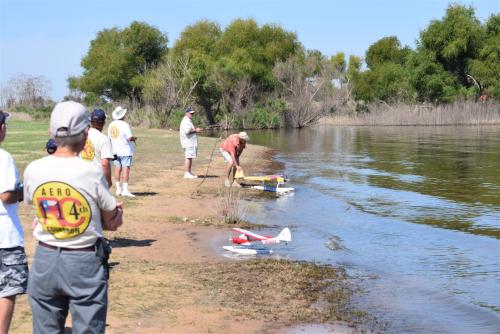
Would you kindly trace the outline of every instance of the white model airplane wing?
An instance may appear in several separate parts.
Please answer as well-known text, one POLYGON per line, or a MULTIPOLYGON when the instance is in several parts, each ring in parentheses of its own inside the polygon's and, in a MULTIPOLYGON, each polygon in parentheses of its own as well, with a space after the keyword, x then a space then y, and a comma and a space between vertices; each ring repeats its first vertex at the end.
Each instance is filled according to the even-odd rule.
POLYGON ((265 240, 270 238, 254 233, 244 229, 238 228, 233 228, 233 230, 237 232, 245 235, 249 237, 253 238, 257 240, 265 240))

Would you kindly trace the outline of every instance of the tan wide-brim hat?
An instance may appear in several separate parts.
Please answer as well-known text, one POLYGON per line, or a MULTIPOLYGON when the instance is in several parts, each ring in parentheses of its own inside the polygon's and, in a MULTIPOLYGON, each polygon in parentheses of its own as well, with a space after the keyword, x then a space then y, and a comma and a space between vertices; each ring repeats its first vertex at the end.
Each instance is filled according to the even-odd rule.
POLYGON ((127 112, 127 109, 125 109, 120 106, 117 106, 112 113, 112 116, 113 120, 119 120, 123 118, 127 112))

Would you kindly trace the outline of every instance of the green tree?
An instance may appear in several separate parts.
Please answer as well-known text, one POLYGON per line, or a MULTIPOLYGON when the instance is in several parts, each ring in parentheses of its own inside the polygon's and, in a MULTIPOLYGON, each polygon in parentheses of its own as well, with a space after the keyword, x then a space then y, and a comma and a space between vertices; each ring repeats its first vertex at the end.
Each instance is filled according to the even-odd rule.
POLYGON ((209 122, 214 123, 216 118, 216 114, 221 106, 227 111, 231 111, 231 106, 244 106, 244 101, 235 101, 241 97, 248 99, 248 93, 263 90, 272 90, 276 83, 272 70, 276 61, 286 59, 301 49, 295 34, 288 32, 276 25, 271 24, 260 26, 253 20, 236 19, 223 32, 216 23, 208 21, 201 21, 185 29, 174 46, 172 52, 175 58, 182 55, 189 57, 189 61, 194 67, 193 71, 194 75, 199 81, 195 92, 196 102, 204 108, 209 122))
POLYGON ((218 69, 230 80, 236 81, 248 76, 253 83, 261 86, 265 89, 270 89, 274 87, 276 82, 272 72, 274 65, 277 61, 283 61, 296 53, 300 49, 300 45, 295 34, 287 31, 277 25, 271 24, 267 24, 260 27, 253 19, 237 19, 230 24, 224 31, 217 44, 218 69))
POLYGON ((408 56, 412 51, 407 47, 401 47, 400 42, 396 36, 391 36, 389 37, 385 37, 379 40, 373 44, 369 47, 366 53, 365 61, 368 67, 372 69, 379 65, 389 62, 396 64, 404 65, 408 56))
POLYGON ((338 52, 330 58, 330 62, 331 62, 334 69, 336 71, 340 73, 345 74, 347 67, 346 61, 345 58, 345 54, 342 52, 338 52))
POLYGON ((367 50, 365 60, 369 68, 365 71, 357 73, 353 81, 354 85, 353 92, 355 98, 367 102, 379 100, 387 102, 392 102, 411 99, 412 94, 405 65, 408 57, 412 51, 407 47, 402 47, 396 36, 382 38, 370 46, 367 50))
POLYGON ((172 54, 174 59, 183 58, 188 59, 191 65, 191 72, 193 76, 198 82, 194 92, 196 103, 203 107, 209 123, 213 124, 215 121, 212 111, 212 107, 220 100, 220 93, 217 88, 211 77, 215 67, 216 55, 215 50, 217 42, 220 38, 222 33, 220 26, 216 23, 211 21, 203 20, 187 27, 181 34, 172 49, 172 54))
POLYGON ((419 48, 428 54, 433 53, 437 62, 447 71, 454 75, 458 83, 466 87, 471 85, 466 75, 468 62, 470 59, 474 59, 477 55, 484 39, 484 31, 475 15, 474 8, 453 4, 448 7, 445 16, 440 20, 434 20, 430 24, 420 35, 419 48))
POLYGON ((458 91, 458 85, 456 81, 456 77, 452 74, 444 69, 442 65, 436 60, 436 56, 431 52, 427 52, 422 50, 411 55, 408 64, 409 81, 416 93, 416 100, 423 102, 443 103, 447 102, 451 102, 456 98, 458 91))
POLYGON ((362 72, 356 78, 353 92, 356 99, 368 102, 379 100, 390 102, 405 101, 411 99, 412 95, 411 92, 412 90, 407 77, 407 70, 402 66, 392 62, 388 62, 377 65, 375 69, 362 72))
POLYGON ((93 93, 113 100, 128 98, 130 103, 142 103, 143 76, 150 69, 155 67, 167 52, 167 37, 154 27, 142 22, 132 22, 130 26, 122 30, 116 28, 101 30, 95 39, 91 41, 90 47, 81 64, 84 69, 83 75, 78 79, 71 79, 70 85, 78 84, 78 89, 85 93, 93 93))
POLYGON ((484 91, 479 93, 486 93, 500 100, 500 14, 497 14, 490 17, 485 26, 486 38, 482 47, 479 51, 478 58, 470 61, 470 72, 478 81, 484 91))

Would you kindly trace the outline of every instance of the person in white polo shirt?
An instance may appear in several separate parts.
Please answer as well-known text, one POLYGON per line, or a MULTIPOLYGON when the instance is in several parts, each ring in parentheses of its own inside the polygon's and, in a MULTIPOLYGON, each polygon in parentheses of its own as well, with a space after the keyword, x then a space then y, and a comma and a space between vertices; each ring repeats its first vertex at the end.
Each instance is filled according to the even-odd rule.
POLYGON ((88 137, 85 145, 80 155, 81 158, 87 161, 92 162, 102 170, 109 187, 112 185, 111 176, 111 162, 113 159, 113 155, 111 149, 111 143, 109 137, 102 133, 106 118, 106 115, 104 111, 100 109, 95 109, 90 116, 90 120, 91 126, 88 132, 88 137))
POLYGON ((33 333, 63 333, 68 311, 71 312, 73 333, 105 333, 108 298, 108 281, 109 267, 107 261, 111 250, 103 236, 103 230, 115 231, 122 225, 123 213, 121 203, 117 203, 109 191, 101 169, 93 164, 85 161, 78 156, 85 144, 88 133, 88 114, 84 106, 72 101, 57 103, 51 114, 50 125, 50 132, 58 145, 55 153, 30 163, 26 168, 24 174, 24 196, 27 203, 33 205, 35 216, 34 238, 38 241, 28 283, 28 293, 32 311, 33 333))
POLYGON ((119 196, 119 195, 131 197, 136 197, 128 190, 128 183, 130 175, 130 171, 134 150, 134 144, 137 138, 133 136, 129 124, 123 120, 128 110, 119 106, 113 111, 112 115, 113 121, 109 124, 108 131, 108 136, 111 140, 112 148, 112 152, 116 155, 116 159, 114 160, 115 170, 115 175, 116 195, 119 196))
POLYGON ((184 167, 184 179, 193 179, 198 177, 192 174, 192 159, 197 157, 197 133, 199 133, 203 130, 200 128, 195 128, 192 120, 193 114, 196 112, 190 107, 185 108, 185 115, 182 120, 179 128, 180 138, 181 145, 184 151, 185 158, 184 167))
MULTIPOLYGON (((18 214, 18 202, 22 201, 23 193, 18 172, 12 157, 7 151, 0 149, 0 257, 1 261, 0 274, 0 333, 7 333, 9 329, 15 305, 16 296, 26 292, 28 280, 28 267, 27 260, 24 249, 24 236, 23 231, 18 214)), ((0 111, 0 144, 6 138, 7 126, 6 120, 10 114, 0 111)))

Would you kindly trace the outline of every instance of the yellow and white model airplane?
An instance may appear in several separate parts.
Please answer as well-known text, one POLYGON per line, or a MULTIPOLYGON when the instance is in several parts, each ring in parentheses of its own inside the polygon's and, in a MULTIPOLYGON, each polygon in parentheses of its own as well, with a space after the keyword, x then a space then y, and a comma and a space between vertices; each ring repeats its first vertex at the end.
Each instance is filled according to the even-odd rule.
POLYGON ((244 176, 244 173, 241 171, 236 171, 235 178, 242 184, 248 185, 255 189, 264 191, 275 192, 279 194, 290 192, 295 189, 291 187, 283 187, 282 185, 289 181, 284 175, 280 174, 269 175, 255 176, 244 176))

